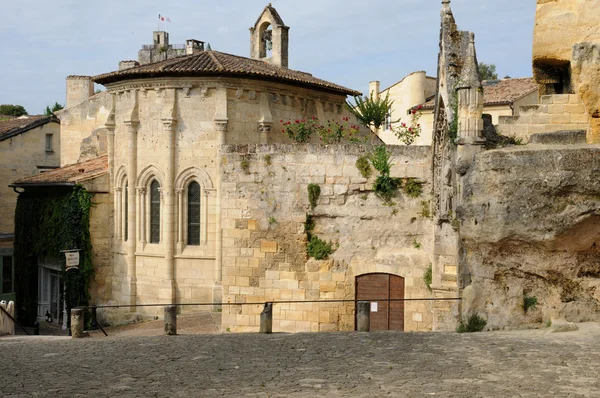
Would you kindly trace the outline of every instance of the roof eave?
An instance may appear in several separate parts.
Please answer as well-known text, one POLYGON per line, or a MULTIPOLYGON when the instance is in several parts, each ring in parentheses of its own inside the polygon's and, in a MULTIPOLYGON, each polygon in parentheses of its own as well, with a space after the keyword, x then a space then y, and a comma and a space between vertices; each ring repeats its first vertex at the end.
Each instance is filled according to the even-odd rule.
POLYGON ((153 72, 133 73, 117 75, 106 74, 97 76, 93 78, 94 82, 98 84, 105 85, 122 81, 145 79, 159 77, 236 77, 240 77, 257 80, 265 80, 310 88, 322 91, 350 96, 361 96, 361 92, 345 88, 337 88, 321 85, 297 81, 292 79, 288 79, 266 75, 247 73, 232 73, 216 71, 217 72, 153 72))
POLYGON ((14 188, 28 188, 51 187, 73 187, 77 185, 76 183, 72 182, 46 182, 26 183, 22 183, 16 182, 7 186, 14 188))

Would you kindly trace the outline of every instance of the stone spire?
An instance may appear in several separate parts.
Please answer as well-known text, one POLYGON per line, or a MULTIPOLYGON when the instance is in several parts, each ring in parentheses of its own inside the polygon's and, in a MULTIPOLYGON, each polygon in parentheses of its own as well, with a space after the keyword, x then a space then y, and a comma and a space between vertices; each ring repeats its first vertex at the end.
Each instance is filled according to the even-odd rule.
POLYGON ((450 6, 450 0, 444 0, 442 1, 442 5, 441 14, 442 24, 446 26, 454 25, 455 24, 455 20, 450 6))
POLYGON ((458 139, 459 144, 481 145, 485 141, 482 136, 483 124, 482 116, 484 103, 482 86, 479 74, 473 33, 469 33, 469 43, 467 47, 461 75, 457 88, 458 102, 458 116, 459 120, 458 139))
POLYGON ((467 48, 465 61, 463 67, 459 83, 457 89, 466 88, 481 88, 482 84, 480 78, 478 69, 478 65, 475 47, 475 37, 474 33, 470 32, 469 35, 469 43, 467 48))

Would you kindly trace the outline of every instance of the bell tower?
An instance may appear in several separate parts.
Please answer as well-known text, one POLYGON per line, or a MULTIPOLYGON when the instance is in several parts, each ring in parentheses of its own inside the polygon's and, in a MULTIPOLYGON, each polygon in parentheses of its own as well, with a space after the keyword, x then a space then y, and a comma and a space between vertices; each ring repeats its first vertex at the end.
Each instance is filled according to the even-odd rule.
POLYGON ((288 57, 289 27, 285 25, 282 19, 274 7, 270 3, 265 8, 256 23, 254 27, 250 28, 251 44, 251 58, 265 61, 284 68, 288 68, 288 57))

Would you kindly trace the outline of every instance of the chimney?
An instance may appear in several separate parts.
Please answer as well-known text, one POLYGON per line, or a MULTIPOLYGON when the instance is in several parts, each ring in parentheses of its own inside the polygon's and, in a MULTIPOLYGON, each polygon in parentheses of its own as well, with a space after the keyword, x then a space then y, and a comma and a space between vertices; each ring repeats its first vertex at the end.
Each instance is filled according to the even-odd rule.
POLYGON ((377 100, 379 98, 380 88, 380 82, 378 81, 371 81, 369 84, 369 96, 372 96, 374 100, 377 100))
POLYGON ((91 76, 83 76, 71 75, 66 78, 66 103, 65 108, 69 108, 73 106, 77 105, 86 100, 94 94, 94 83, 91 76))
POLYGON ((124 61, 120 61, 119 64, 119 71, 120 71, 133 68, 140 65, 138 61, 132 60, 126 60, 124 61))
POLYGON ((204 42, 197 40, 193 39, 189 39, 187 40, 186 41, 186 55, 190 55, 197 54, 204 51, 204 42))

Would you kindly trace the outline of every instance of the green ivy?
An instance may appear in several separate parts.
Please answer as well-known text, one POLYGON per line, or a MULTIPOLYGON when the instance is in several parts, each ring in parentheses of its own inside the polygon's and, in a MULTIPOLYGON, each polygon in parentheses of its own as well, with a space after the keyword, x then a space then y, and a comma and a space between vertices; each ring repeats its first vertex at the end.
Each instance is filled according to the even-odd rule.
POLYGON ((73 190, 55 193, 27 191, 19 195, 15 213, 15 235, 14 250, 16 286, 16 296, 19 322, 31 326, 35 321, 37 313, 38 269, 38 256, 48 256, 62 262, 62 279, 65 286, 65 300, 68 313, 72 307, 89 304, 89 285, 94 273, 92 262, 92 247, 89 229, 89 221, 92 195, 81 186, 75 186, 73 190), (80 265, 78 270, 65 271, 65 259, 62 250, 80 249, 80 265))

